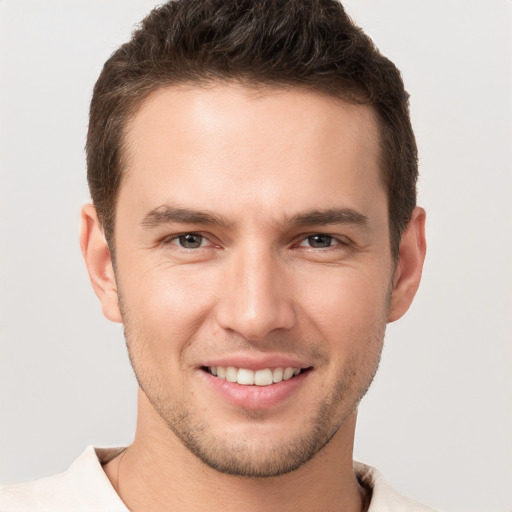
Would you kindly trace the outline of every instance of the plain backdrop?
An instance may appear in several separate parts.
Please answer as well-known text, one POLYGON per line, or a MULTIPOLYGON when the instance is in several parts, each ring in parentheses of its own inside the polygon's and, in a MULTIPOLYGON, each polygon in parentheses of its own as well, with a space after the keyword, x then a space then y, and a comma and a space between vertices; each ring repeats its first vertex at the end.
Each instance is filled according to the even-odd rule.
MULTIPOLYGON (((449 512, 495 512, 512 510, 511 490, 512 478, 512 243, 511 0, 349 0, 345 3, 347 10, 402 71, 411 99, 412 116, 420 151, 420 202, 428 211, 428 253, 422 286, 407 317, 389 327, 381 368, 371 391, 361 405, 354 457, 379 468, 394 487, 416 499, 449 512)), ((80 205, 88 199, 83 151, 91 89, 104 61, 115 48, 127 39, 135 23, 156 4, 149 0, 0 0, 0 419, 0 482, 11 482, 32 479, 65 470, 87 445, 123 445, 130 442, 134 431, 136 386, 126 354, 121 327, 104 319, 88 281, 78 245, 80 205)))

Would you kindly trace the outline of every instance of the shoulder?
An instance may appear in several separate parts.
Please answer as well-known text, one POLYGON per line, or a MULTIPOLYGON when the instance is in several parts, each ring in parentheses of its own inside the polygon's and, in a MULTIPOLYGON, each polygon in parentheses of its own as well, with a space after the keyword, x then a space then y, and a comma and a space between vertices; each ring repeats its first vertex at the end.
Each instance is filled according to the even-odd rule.
POLYGON ((354 469, 360 483, 371 492, 371 500, 368 512, 440 512, 423 505, 411 499, 398 494, 386 481, 377 469, 358 462, 354 462, 354 469))
POLYGON ((107 512, 127 512, 126 508, 115 492, 103 470, 98 455, 111 455, 114 450, 97 450, 93 447, 88 447, 85 451, 72 465, 68 470, 62 473, 35 481, 8 485, 0 487, 0 512, 86 512, 100 510, 107 512))

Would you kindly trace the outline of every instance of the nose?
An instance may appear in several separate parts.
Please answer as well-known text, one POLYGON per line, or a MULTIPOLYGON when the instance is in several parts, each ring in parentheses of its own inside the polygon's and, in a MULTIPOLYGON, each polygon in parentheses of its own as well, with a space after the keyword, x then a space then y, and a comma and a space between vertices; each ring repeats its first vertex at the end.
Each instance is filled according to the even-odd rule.
POLYGON ((294 325, 296 318, 293 302, 293 293, 287 270, 277 256, 273 255, 270 250, 249 248, 231 256, 223 274, 224 280, 222 284, 221 298, 217 305, 217 321, 220 327, 226 330, 237 333, 246 339, 252 341, 261 341, 269 334, 279 330, 290 329, 294 325))

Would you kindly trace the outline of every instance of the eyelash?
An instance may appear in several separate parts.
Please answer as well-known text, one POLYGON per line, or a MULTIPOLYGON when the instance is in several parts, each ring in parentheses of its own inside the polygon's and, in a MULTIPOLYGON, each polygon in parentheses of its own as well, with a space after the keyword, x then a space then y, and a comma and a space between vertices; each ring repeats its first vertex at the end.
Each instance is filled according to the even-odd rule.
MULTIPOLYGON (((351 245, 349 240, 343 237, 342 238, 326 233, 319 232, 311 234, 302 235, 298 243, 294 244, 294 247, 304 247, 308 249, 316 250, 316 249, 325 251, 339 246, 343 247, 347 247, 351 245), (328 245, 324 247, 314 247, 310 245, 303 245, 303 243, 309 241, 311 244, 313 237, 325 238, 328 245)), ((209 248, 202 245, 205 241, 208 243, 209 239, 206 235, 196 232, 185 232, 168 237, 163 240, 163 244, 169 244, 177 246, 180 249, 187 251, 192 251, 203 248, 209 248), (185 247, 180 243, 180 239, 184 239, 186 237, 193 237, 191 236, 199 237, 201 239, 197 247, 185 247)))
POLYGON ((311 239, 316 238, 314 237, 329 239, 325 240, 330 244, 325 247, 320 247, 306 246, 310 249, 320 249, 327 250, 336 247, 340 246, 345 247, 350 245, 348 239, 337 237, 333 235, 326 233, 322 233, 320 232, 307 235, 303 237, 298 245, 300 247, 305 247, 301 244, 307 241, 311 243, 311 239))
POLYGON ((202 245, 204 241, 208 241, 208 238, 204 235, 200 233, 194 232, 187 232, 185 233, 177 234, 170 237, 165 238, 163 241, 164 244, 168 244, 175 245, 180 249, 189 251, 190 250, 194 250, 202 248, 206 248, 202 245), (188 236, 200 237, 201 239, 200 245, 197 247, 185 247, 179 243, 180 239, 183 239, 188 236))

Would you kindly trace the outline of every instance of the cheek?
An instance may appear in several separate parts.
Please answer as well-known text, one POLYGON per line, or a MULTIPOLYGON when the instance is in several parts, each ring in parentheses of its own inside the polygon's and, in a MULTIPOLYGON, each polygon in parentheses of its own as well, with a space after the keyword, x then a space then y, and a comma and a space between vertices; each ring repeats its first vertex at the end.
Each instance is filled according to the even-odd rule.
POLYGON ((346 345, 372 335, 375 329, 385 322, 388 304, 388 287, 380 274, 365 273, 355 268, 329 268, 322 272, 318 271, 309 279, 303 274, 302 281, 310 282, 307 286, 298 287, 301 298, 298 301, 305 315, 323 335, 334 343, 346 345))
POLYGON ((121 280, 122 299, 125 311, 125 325, 140 332, 138 337, 143 336, 151 339, 151 344, 161 344, 166 345, 170 342, 176 345, 187 343, 188 336, 192 334, 207 314, 215 298, 213 293, 214 287, 211 276, 204 272, 192 272, 188 269, 177 267, 155 268, 140 272, 133 278, 121 280))

